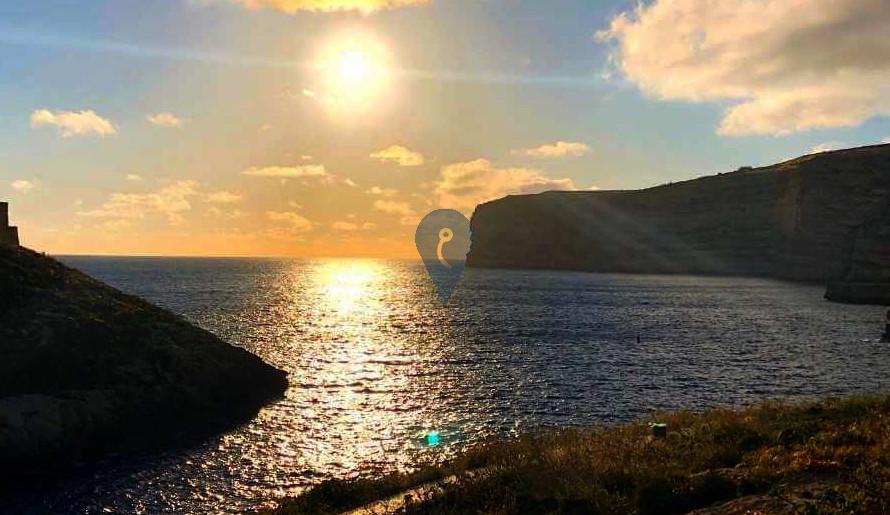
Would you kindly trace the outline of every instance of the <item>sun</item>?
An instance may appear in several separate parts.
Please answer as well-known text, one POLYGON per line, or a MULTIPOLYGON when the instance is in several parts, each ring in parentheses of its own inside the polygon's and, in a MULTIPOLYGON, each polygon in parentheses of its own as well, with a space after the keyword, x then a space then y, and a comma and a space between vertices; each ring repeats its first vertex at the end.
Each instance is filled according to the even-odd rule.
POLYGON ((322 73, 321 86, 325 102, 333 107, 343 108, 349 111, 369 109, 378 105, 390 82, 390 55, 386 48, 376 37, 363 33, 357 32, 338 35, 327 42, 322 53, 319 67, 322 73))
POLYGON ((366 79, 372 75, 374 66, 371 58, 367 53, 360 51, 355 50, 343 52, 338 58, 336 69, 340 82, 345 83, 358 83, 366 79))

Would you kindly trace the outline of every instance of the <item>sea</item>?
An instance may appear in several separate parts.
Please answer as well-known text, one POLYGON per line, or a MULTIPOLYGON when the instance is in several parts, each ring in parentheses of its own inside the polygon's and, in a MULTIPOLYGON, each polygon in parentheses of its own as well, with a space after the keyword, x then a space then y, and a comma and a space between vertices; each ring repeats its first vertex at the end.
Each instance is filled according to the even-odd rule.
POLYGON ((420 261, 101 257, 60 257, 64 262, 124 291, 145 298, 247 350, 288 373, 290 386, 283 400, 268 405, 249 423, 190 447, 143 455, 113 456, 54 480, 33 481, 0 497, 0 511, 22 513, 229 513, 275 506, 277 501, 328 479, 367 477, 447 460, 471 445, 513 438, 519 433, 545 428, 614 424, 653 417, 658 411, 747 405, 770 399, 798 401, 831 395, 877 392, 890 388, 890 345, 879 343, 886 307, 835 304, 823 300, 824 286, 751 278, 606 274, 466 269, 447 307, 440 303, 420 261))

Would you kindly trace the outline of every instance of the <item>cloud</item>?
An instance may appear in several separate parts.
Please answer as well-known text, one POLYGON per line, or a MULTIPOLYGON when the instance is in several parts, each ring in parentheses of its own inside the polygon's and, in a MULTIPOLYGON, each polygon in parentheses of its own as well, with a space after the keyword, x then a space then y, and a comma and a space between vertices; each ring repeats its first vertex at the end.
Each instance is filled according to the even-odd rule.
POLYGON ((845 145, 839 142, 826 142, 814 146, 810 148, 807 154, 814 154, 836 150, 844 147, 845 145))
POLYGON ((131 181, 135 182, 142 181, 143 179, 140 175, 136 174, 127 174, 125 177, 127 181, 131 181))
POLYGON ((886 144, 890 144, 890 135, 882 140, 882 143, 886 144))
POLYGON ((18 179, 20 180, 15 180, 10 183, 12 189, 17 192, 26 194, 32 191, 36 188, 36 184, 32 181, 23 179, 18 179))
POLYGON ((299 11, 327 12, 342 11, 359 11, 367 14, 376 11, 394 9, 402 7, 429 3, 432 0, 234 0, 250 9, 269 8, 290 14, 294 14, 299 11))
POLYGON ((478 159, 473 161, 447 165, 442 168, 440 177, 435 187, 440 206, 460 210, 474 209, 478 204, 512 194, 521 194, 538 193, 550 190, 577 190, 576 186, 570 178, 552 179, 545 176, 542 171, 522 168, 497 168, 487 159, 478 159))
POLYGON ((266 215, 269 220, 281 223, 285 225, 284 232, 278 231, 272 233, 280 236, 293 236, 298 234, 307 232, 313 229, 314 223, 297 213, 291 212, 267 211, 266 215))
POLYGON ((208 203, 217 204, 232 204, 240 202, 244 196, 226 191, 220 191, 207 194, 205 199, 208 203))
POLYGON ((332 229, 339 231, 348 232, 355 231, 359 229, 359 225, 355 223, 351 222, 342 221, 338 221, 331 224, 332 229))
POLYGON ((365 192, 370 195, 379 196, 387 198, 391 198, 394 197, 398 194, 398 190, 390 188, 382 188, 378 186, 374 186, 369 189, 365 192))
POLYGON ((781 135, 818 128, 855 126, 872 117, 890 114, 890 13, 885 0, 806 0, 784 1, 750 0, 656 0, 613 18, 608 29, 597 33, 600 39, 616 43, 612 60, 628 80, 639 86, 644 93, 659 99, 699 102, 730 102, 717 131, 726 136, 760 135, 781 135))
POLYGON ((583 143, 558 141, 552 144, 547 144, 534 148, 525 149, 514 152, 515 153, 537 158, 551 158, 571 156, 576 157, 582 156, 590 151, 590 147, 583 143))
POLYGON ((178 128, 182 126, 185 120, 179 118, 172 113, 162 112, 146 116, 146 120, 150 123, 157 126, 165 128, 178 128))
POLYGON ((293 178, 318 177, 326 177, 327 173, 323 165, 302 165, 298 166, 280 166, 258 167, 252 167, 242 173, 247 176, 262 177, 293 178))
POLYGON ((60 111, 52 112, 46 109, 38 109, 31 114, 30 121, 33 128, 47 125, 56 127, 59 134, 64 138, 76 136, 96 135, 102 137, 117 134, 117 129, 112 122, 98 115, 93 110, 71 111, 60 111))
POLYGON ((400 167, 410 167, 423 165, 425 161, 424 156, 417 152, 412 151, 402 146, 394 145, 371 154, 370 158, 384 163, 389 162, 397 163, 400 167))
POLYGON ((144 193, 112 193, 108 200, 98 208, 93 210, 78 212, 80 216, 95 218, 128 219, 142 219, 152 214, 160 214, 166 217, 171 224, 176 224, 182 221, 184 213, 191 211, 192 207, 191 201, 199 195, 199 185, 196 181, 186 180, 181 180, 168 185, 156 192, 144 193))
POLYGON ((414 211, 407 202, 386 200, 378 200, 373 203, 374 209, 384 213, 406 216, 410 216, 414 214, 414 211))

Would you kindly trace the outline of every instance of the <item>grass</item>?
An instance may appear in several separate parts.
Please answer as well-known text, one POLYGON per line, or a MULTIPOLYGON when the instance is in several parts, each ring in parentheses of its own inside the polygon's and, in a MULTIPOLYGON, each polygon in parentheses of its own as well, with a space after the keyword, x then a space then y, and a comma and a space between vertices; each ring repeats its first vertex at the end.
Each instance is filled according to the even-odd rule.
POLYGON ((702 513, 890 513, 890 395, 833 399, 805 405, 770 403, 742 410, 718 409, 699 414, 680 412, 665 414, 652 418, 669 425, 666 438, 652 438, 647 419, 620 427, 577 429, 535 433, 514 440, 482 444, 449 464, 412 473, 354 481, 330 481, 281 504, 278 514, 314 514, 337 513, 401 494, 417 486, 439 481, 437 485, 414 495, 396 510, 400 513, 484 513, 503 514, 524 513, 656 514, 685 513, 702 508, 702 513))

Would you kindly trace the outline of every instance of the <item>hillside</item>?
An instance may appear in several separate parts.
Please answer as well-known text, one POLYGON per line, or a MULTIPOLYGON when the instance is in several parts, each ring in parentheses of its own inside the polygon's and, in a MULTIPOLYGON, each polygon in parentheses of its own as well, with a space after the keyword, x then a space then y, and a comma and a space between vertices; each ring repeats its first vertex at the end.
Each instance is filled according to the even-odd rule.
POLYGON ((126 295, 54 260, 20 247, 0 245, 0 396, 0 456, 4 477, 32 473, 93 458, 105 452, 143 448, 221 431, 254 415, 264 403, 282 395, 287 385, 285 374, 244 350, 230 345, 168 312, 132 296, 126 295))
POLYGON ((836 301, 890 303, 890 145, 880 145, 810 155, 763 168, 743 168, 733 172, 635 191, 550 192, 536 195, 511 196, 478 206, 471 220, 473 244, 468 259, 469 266, 490 268, 559 269, 601 272, 743 275, 832 283, 827 296, 836 301))

